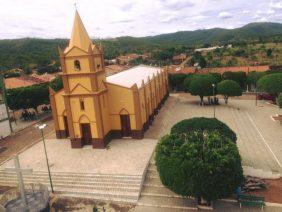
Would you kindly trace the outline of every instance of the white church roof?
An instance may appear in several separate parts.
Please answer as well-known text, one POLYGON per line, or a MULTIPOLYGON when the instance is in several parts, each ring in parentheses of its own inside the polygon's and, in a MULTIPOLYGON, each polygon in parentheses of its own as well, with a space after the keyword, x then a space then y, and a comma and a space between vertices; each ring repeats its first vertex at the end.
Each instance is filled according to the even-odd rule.
POLYGON ((121 72, 107 77, 106 80, 107 82, 118 85, 130 88, 131 87, 136 83, 138 88, 140 88, 142 85, 142 81, 143 79, 145 83, 145 85, 148 80, 148 76, 151 80, 153 78, 153 74, 155 74, 155 76, 163 70, 158 67, 153 67, 144 65, 141 65, 137 66, 121 72))

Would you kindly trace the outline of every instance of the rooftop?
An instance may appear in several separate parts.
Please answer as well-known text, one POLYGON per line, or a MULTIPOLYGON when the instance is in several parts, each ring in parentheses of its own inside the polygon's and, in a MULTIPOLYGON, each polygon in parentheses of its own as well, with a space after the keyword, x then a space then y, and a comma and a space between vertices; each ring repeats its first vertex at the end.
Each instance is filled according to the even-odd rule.
POLYGON ((144 80, 145 84, 148 80, 148 76, 150 79, 154 76, 152 75, 156 75, 162 71, 164 71, 162 69, 158 67, 154 67, 142 65, 138 65, 140 66, 137 66, 121 72, 107 77, 106 80, 107 82, 118 85, 130 88, 131 87, 136 83, 138 88, 140 88, 142 85, 142 80, 144 80))

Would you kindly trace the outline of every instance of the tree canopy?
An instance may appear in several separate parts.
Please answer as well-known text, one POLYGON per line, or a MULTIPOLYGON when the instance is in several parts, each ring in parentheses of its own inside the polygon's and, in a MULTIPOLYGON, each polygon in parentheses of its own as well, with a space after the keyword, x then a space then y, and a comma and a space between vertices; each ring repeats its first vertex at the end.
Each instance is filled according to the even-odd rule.
POLYGON ((237 138, 235 132, 233 131, 224 123, 215 118, 195 117, 197 118, 186 119, 181 121, 174 125, 171 129, 171 134, 180 134, 184 133, 188 134, 192 132, 197 131, 202 132, 207 131, 211 132, 212 131, 217 131, 223 136, 229 138, 232 142, 236 143, 237 138))
POLYGON ((245 72, 225 72, 224 74, 223 72, 222 79, 225 80, 232 80, 238 83, 242 89, 244 89, 246 84, 247 78, 247 76, 245 72))
POLYGON ((258 89, 261 91, 263 91, 276 96, 277 97, 282 91, 282 73, 276 73, 274 74, 270 74, 265 76, 260 79, 259 78, 258 85, 258 89))
POLYGON ((243 178, 243 172, 241 164, 241 159, 236 144, 232 143, 231 140, 221 135, 219 132, 214 131, 205 133, 201 132, 193 132, 189 134, 175 134, 164 136, 159 142, 156 148, 156 164, 159 174, 161 180, 164 185, 176 193, 183 196, 192 196, 196 198, 203 198, 210 201, 228 197, 233 194, 236 188, 242 184, 243 178))
POLYGON ((172 90, 181 90, 181 89, 183 86, 183 82, 186 77, 186 74, 170 74, 168 78, 169 79, 169 83, 171 87, 172 90))
POLYGON ((46 84, 40 84, 38 85, 34 85, 26 87, 22 87, 13 89, 8 89, 7 92, 7 103, 9 108, 13 110, 22 109, 34 108, 37 112, 37 107, 40 105, 49 103, 49 96, 48 85, 46 84))
POLYGON ((241 96, 242 94, 242 90, 239 84, 236 82, 232 80, 222 80, 217 86, 217 93, 223 95, 226 105, 228 102, 228 98, 230 97, 237 96, 241 96))
POLYGON ((53 90, 57 92, 58 91, 62 89, 63 88, 63 84, 61 76, 57 75, 59 76, 55 76, 57 77, 51 81, 49 85, 53 90))
POLYGON ((282 108, 282 93, 280 93, 278 97, 277 102, 279 107, 282 108))
POLYGON ((215 82, 213 76, 209 74, 205 75, 194 75, 191 81, 189 88, 190 93, 195 96, 199 96, 201 100, 201 106, 203 103, 203 97, 206 96, 212 96, 213 94, 213 88, 212 84, 215 82))

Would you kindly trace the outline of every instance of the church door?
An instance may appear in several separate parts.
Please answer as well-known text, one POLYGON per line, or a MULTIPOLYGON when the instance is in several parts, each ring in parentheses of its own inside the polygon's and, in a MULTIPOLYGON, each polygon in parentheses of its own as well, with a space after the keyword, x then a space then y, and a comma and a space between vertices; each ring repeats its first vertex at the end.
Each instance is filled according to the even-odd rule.
POLYGON ((121 131, 122 137, 129 137, 131 136, 131 132, 130 119, 129 115, 120 115, 121 123, 121 131))
POLYGON ((91 145, 92 143, 92 138, 90 124, 88 123, 84 123, 82 124, 81 124, 82 140, 84 145, 91 145))
POLYGON ((63 116, 64 120, 65 131, 66 137, 69 137, 69 130, 68 125, 67 116, 63 116))

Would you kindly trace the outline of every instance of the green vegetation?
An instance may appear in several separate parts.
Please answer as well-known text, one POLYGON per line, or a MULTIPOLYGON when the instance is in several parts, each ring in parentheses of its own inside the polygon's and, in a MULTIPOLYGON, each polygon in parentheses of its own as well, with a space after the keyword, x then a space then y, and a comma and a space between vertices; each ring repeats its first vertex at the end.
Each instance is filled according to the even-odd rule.
POLYGON ((156 164, 162 183, 167 187, 176 193, 185 197, 192 196, 199 199, 203 198, 209 202, 215 200, 228 197, 233 194, 236 188, 242 184, 243 178, 243 172, 241 164, 241 159, 236 145, 229 139, 223 136, 217 131, 204 133, 200 132, 194 132, 187 134, 173 134, 163 137, 159 142, 156 149, 156 164))
POLYGON ((51 81, 49 85, 52 89, 56 92, 62 89, 63 88, 63 84, 61 76, 57 75, 59 76, 55 76, 57 77, 51 81))
POLYGON ((223 72, 222 79, 225 80, 232 80, 238 83, 242 89, 245 89, 247 80, 247 74, 244 72, 225 72, 224 74, 223 72))
POLYGON ((212 96, 213 94, 213 89, 212 84, 215 83, 214 77, 212 75, 208 74, 204 75, 194 75, 191 81, 189 88, 190 93, 195 96, 199 96, 201 100, 199 105, 203 105, 203 98, 206 96, 212 96))
POLYGON ((253 86, 256 88, 257 86, 257 82, 259 79, 267 74, 266 72, 257 72, 253 71, 253 72, 248 73, 247 78, 247 83, 250 87, 253 86))
POLYGON ((278 97, 277 102, 279 107, 282 108, 282 92, 281 92, 278 97))
POLYGON ((49 96, 48 85, 46 84, 40 84, 38 85, 34 85, 26 87, 22 87, 13 89, 9 89, 5 92, 7 92, 7 101, 8 107, 12 110, 24 109, 33 108, 36 112, 38 106, 44 104, 48 104, 49 102, 49 96))
MULTIPOLYGON (((214 67, 230 65, 244 65, 253 64, 258 61, 261 64, 275 64, 282 59, 282 24, 276 23, 253 23, 237 29, 217 29, 219 28, 205 30, 187 31, 139 38, 129 37, 122 37, 111 39, 99 40, 95 40, 96 43, 100 43, 104 46, 105 59, 111 59, 123 54, 132 53, 136 53, 140 54, 147 53, 152 53, 152 59, 148 62, 157 65, 170 64, 173 56, 181 53, 185 53, 192 57, 194 54, 194 49, 200 47, 206 47, 214 45, 225 45, 225 48, 215 50, 215 51, 201 54, 198 58, 193 58, 199 63, 201 67, 214 67), (234 48, 228 48, 226 44, 232 44, 234 48)), ((6 40, 0 40, 0 68, 8 69, 17 68, 29 69, 37 68, 44 72, 44 67, 57 63, 59 59, 57 47, 65 48, 68 42, 68 39, 38 39, 24 38, 26 39, 6 40)))
POLYGON ((269 74, 259 79, 257 85, 258 83, 258 89, 261 91, 263 91, 276 96, 277 98, 282 91, 282 73, 277 73, 273 74, 269 74))
POLYGON ((226 105, 228 102, 228 98, 231 97, 238 96, 242 96, 242 90, 239 84, 236 82, 232 80, 222 80, 217 86, 217 93, 223 95, 226 105))
POLYGON ((173 90, 181 90, 183 86, 183 81, 185 80, 186 76, 185 74, 177 74, 173 75, 169 75, 168 79, 169 81, 170 89, 173 90))
POLYGON ((213 118, 197 117, 198 118, 186 119, 181 121, 174 125, 171 129, 171 134, 180 134, 184 133, 188 134, 196 131, 200 132, 204 132, 206 131, 208 132, 217 131, 223 136, 229 139, 233 142, 236 143, 237 138, 235 133, 225 124, 217 119, 213 118))

